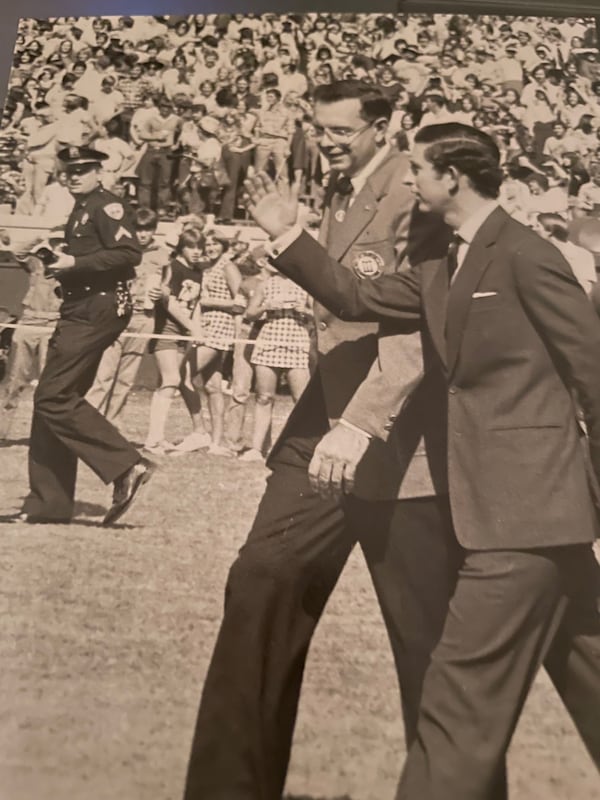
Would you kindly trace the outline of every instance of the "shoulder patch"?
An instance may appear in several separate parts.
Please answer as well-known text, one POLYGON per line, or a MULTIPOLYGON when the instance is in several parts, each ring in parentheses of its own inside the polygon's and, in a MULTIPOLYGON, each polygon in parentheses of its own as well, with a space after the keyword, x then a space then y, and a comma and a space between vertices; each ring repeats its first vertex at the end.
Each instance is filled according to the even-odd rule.
POLYGON ((125 228, 126 227, 120 226, 115 235, 115 241, 120 241, 121 238, 125 237, 134 239, 133 238, 132 234, 125 228))
POLYGON ((103 210, 110 218, 114 220, 119 221, 123 218, 124 214, 124 208, 121 203, 115 202, 104 206, 103 210))

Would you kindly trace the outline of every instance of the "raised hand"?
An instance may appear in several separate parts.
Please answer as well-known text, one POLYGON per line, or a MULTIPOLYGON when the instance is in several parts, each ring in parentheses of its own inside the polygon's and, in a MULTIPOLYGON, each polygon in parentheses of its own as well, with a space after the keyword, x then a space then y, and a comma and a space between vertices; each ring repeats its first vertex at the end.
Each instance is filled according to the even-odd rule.
POLYGON ((259 172, 244 181, 247 209, 258 225, 272 238, 276 238, 291 228, 297 222, 298 210, 299 182, 289 184, 281 179, 276 185, 265 172, 259 172))

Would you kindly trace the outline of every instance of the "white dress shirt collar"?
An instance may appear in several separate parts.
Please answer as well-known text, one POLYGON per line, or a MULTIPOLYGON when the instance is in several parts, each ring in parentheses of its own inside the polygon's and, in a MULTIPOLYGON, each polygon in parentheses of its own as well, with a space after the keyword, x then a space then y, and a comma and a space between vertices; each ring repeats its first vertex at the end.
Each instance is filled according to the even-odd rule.
POLYGON ((381 147, 366 165, 354 176, 350 178, 353 189, 353 198, 357 195, 364 186, 370 176, 379 166, 389 154, 391 150, 391 144, 387 143, 381 147))
POLYGON ((455 232, 458 242, 458 246, 456 256, 456 268, 451 279, 452 284, 464 261, 467 251, 475 236, 481 227, 494 210, 499 207, 499 202, 495 199, 483 200, 481 205, 455 232))
POLYGON ((477 211, 473 214, 456 230, 456 234, 462 242, 470 245, 479 230, 485 221, 500 204, 496 199, 490 199, 488 200, 483 200, 477 211))

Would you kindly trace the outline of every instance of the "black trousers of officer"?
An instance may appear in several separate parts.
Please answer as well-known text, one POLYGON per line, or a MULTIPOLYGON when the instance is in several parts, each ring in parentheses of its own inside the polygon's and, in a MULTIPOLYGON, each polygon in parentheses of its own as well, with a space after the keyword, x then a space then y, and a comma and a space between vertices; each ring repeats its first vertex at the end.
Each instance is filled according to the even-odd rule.
MULTIPOLYGON (((391 641, 401 688, 407 746, 415 740, 422 686, 432 651, 441 636, 460 563, 465 557, 454 536, 446 497, 373 503, 347 498, 343 504, 317 497, 308 486, 307 467, 317 443, 327 428, 324 408, 306 421, 306 428, 281 444, 271 465, 272 470, 251 531, 228 575, 224 615, 203 689, 191 751, 184 800, 280 800, 284 787, 306 656, 313 632, 354 544, 359 541, 369 568, 391 641)), ((571 608, 544 662, 591 755, 600 766, 600 689, 598 685, 596 616, 585 609, 571 608)), ((508 796, 504 765, 499 763, 498 774, 488 800, 502 800, 508 796)))
POLYGON ((65 301, 61 308, 61 315, 49 344, 47 361, 34 396, 34 407, 29 450, 29 470, 30 492, 22 508, 30 517, 66 521, 72 517, 78 459, 82 460, 108 485, 140 460, 140 455, 101 414, 85 400, 85 395, 92 384, 103 352, 124 331, 130 316, 117 316, 115 293, 108 291, 95 293, 80 299, 65 301))

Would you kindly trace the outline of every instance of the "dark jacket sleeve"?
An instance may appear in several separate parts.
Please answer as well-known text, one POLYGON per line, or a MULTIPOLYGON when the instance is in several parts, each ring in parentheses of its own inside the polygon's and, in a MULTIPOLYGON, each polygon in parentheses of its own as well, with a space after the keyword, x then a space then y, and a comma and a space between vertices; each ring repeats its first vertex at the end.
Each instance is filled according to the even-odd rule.
POLYGON ((128 207, 118 203, 110 203, 95 205, 92 215, 99 242, 97 251, 75 256, 75 264, 74 269, 89 271, 112 271, 136 267, 140 263, 142 255, 133 224, 132 213, 128 207), (122 216, 119 217, 118 206, 122 209, 122 216))
POLYGON ((283 253, 272 261, 278 270, 292 279, 341 320, 381 322, 395 320, 397 330, 405 333, 414 332, 420 328, 421 316, 420 268, 416 268, 409 272, 382 275, 373 279, 360 279, 328 255, 326 250, 308 234, 303 232, 283 253))

